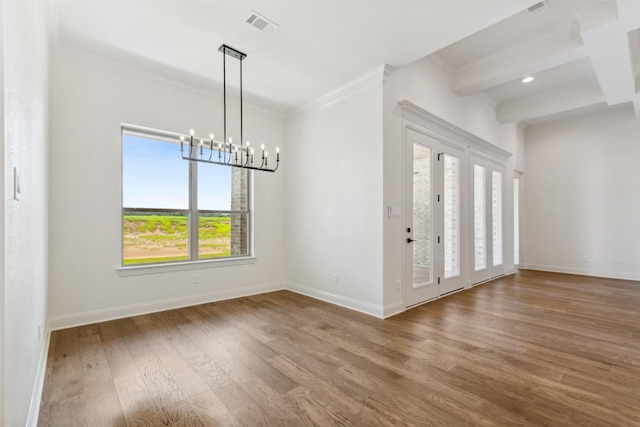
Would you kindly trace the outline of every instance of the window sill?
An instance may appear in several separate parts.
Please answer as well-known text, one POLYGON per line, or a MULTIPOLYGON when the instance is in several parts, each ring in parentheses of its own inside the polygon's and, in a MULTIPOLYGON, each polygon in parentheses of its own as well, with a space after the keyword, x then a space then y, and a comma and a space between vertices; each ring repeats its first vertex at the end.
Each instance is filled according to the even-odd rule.
POLYGON ((198 269, 213 268, 251 264, 255 263, 256 256, 242 257, 229 259, 213 260, 206 260, 182 262, 167 264, 160 264, 142 265, 118 267, 117 272, 119 276, 123 277, 141 275, 153 274, 192 270, 198 269))

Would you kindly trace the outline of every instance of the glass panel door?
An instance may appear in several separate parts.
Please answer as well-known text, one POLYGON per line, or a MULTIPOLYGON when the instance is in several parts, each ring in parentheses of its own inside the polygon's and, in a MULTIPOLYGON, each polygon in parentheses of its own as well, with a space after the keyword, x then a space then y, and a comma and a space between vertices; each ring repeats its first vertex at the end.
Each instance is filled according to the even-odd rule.
POLYGON ((432 249, 431 245, 432 227, 433 222, 431 204, 432 191, 431 160, 431 149, 418 143, 413 143, 413 150, 413 263, 413 288, 420 287, 432 283, 432 249))
POLYGON ((405 296, 407 306, 415 305, 439 296, 438 284, 436 278, 439 254, 436 249, 435 235, 437 216, 435 210, 436 196, 435 167, 437 159, 435 147, 436 141, 418 132, 407 131, 407 156, 406 160, 407 170, 407 232, 406 273, 407 283, 405 296))
POLYGON ((493 250, 493 266, 502 265, 503 261, 502 232, 502 173, 494 170, 492 172, 492 218, 493 250))
POLYGON ((503 222, 503 175, 502 168, 489 160, 480 158, 472 158, 473 202, 472 216, 473 234, 472 256, 474 268, 471 274, 471 284, 476 284, 504 274, 503 257, 503 234, 502 230, 503 222))
POLYGON ((407 131, 407 209, 407 275, 406 298, 407 306, 418 304, 464 287, 462 276, 462 251, 461 196, 464 171, 462 167, 463 152, 417 132, 407 131))
POLYGON ((478 271, 486 269, 486 205, 485 176, 485 167, 474 163, 473 178, 473 186, 474 190, 473 197, 473 220, 474 230, 473 234, 474 252, 474 271, 478 271))
POLYGON ((459 186, 460 180, 459 159, 448 154, 444 154, 443 164, 444 170, 444 210, 443 214, 444 230, 444 275, 445 279, 460 275, 460 209, 459 186))

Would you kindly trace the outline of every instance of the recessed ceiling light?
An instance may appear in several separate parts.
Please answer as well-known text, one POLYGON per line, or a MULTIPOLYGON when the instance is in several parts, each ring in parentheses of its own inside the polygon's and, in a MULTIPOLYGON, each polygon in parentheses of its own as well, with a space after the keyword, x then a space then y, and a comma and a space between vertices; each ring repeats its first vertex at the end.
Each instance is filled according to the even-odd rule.
POLYGON ((528 77, 523 78, 522 82, 524 83, 528 83, 533 81, 534 79, 534 77, 530 76, 526 76, 528 77))

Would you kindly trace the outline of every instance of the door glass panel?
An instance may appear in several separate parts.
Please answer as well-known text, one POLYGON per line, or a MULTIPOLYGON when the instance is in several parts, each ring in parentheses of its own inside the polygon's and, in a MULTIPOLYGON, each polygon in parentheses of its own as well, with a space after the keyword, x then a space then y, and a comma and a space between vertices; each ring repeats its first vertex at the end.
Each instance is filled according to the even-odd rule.
POLYGON ((514 178, 514 194, 513 198, 514 208, 514 263, 516 266, 520 263, 519 258, 519 182, 518 178, 514 178))
POLYGON ((493 242, 493 266, 501 265, 503 260, 502 235, 502 174, 497 171, 492 171, 492 220, 493 242))
POLYGON ((431 175, 431 149, 418 144, 413 144, 413 261, 413 284, 414 288, 422 286, 432 282, 432 266, 431 233, 432 222, 431 211, 431 188, 432 184, 431 175))
POLYGON ((485 172, 485 168, 474 163, 474 195, 473 199, 474 203, 474 252, 475 264, 474 263, 475 272, 486 268, 486 227, 485 172))
POLYGON ((460 275, 460 254, 459 211, 459 159, 455 157, 445 154, 444 157, 444 254, 444 274, 445 278, 460 275))

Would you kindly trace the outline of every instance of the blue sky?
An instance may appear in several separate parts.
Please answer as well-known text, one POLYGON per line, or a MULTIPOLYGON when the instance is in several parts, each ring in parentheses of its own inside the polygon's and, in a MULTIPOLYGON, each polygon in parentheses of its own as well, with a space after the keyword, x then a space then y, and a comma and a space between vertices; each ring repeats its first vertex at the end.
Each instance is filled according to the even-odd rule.
MULTIPOLYGON (((181 158, 179 144, 149 139, 126 134, 122 138, 123 160, 123 207, 188 209, 188 168, 189 162, 181 158)), ((231 167, 198 163, 198 209, 219 210, 230 210, 231 167)))

